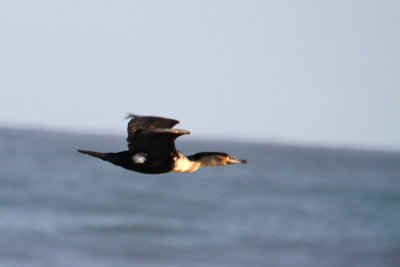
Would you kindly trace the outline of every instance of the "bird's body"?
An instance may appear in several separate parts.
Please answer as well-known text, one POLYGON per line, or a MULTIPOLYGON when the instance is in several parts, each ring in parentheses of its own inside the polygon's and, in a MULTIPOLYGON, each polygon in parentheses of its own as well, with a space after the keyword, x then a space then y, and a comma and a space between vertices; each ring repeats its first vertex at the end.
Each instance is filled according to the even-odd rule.
POLYGON ((129 150, 115 153, 105 153, 83 150, 78 150, 79 152, 96 157, 133 171, 149 174, 155 174, 171 172, 193 172, 202 167, 209 166, 215 166, 239 163, 247 163, 247 161, 238 159, 231 155, 221 152, 202 152, 189 156, 187 156, 177 150, 175 146, 175 139, 182 135, 191 133, 189 131, 176 129, 171 129, 180 121, 159 117, 129 115, 128 118, 132 118, 128 124, 128 146, 129 150))

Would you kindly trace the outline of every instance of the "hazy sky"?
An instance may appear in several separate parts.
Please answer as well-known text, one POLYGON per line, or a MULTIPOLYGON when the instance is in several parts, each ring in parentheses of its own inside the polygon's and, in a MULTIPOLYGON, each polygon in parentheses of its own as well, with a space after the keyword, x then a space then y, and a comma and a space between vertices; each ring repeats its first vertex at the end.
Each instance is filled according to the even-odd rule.
POLYGON ((182 123, 177 127, 190 130, 193 137, 225 137, 247 140, 283 141, 338 145, 377 147, 400 149, 400 1, 348 1, 284 1, 252 0, 232 1, 166 1, 98 1, 53 1, 0 1, 0 126, 22 126, 83 132, 114 133, 125 134, 126 122, 123 118, 127 112, 151 115, 160 115, 179 119, 182 123))

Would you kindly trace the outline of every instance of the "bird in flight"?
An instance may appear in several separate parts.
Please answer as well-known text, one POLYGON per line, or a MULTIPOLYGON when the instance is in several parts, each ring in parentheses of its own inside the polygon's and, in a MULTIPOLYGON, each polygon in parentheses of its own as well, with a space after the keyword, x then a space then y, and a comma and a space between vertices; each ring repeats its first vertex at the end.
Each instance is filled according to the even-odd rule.
POLYGON ((127 118, 131 119, 128 124, 128 150, 115 153, 105 153, 83 150, 78 150, 79 152, 108 161, 118 166, 134 171, 147 174, 156 174, 172 172, 193 172, 202 167, 211 166, 219 166, 238 163, 247 164, 247 161, 223 152, 201 152, 188 156, 177 150, 175 146, 175 139, 182 135, 191 134, 188 130, 172 129, 179 121, 172 119, 150 116, 140 116, 132 114, 128 114, 127 118))

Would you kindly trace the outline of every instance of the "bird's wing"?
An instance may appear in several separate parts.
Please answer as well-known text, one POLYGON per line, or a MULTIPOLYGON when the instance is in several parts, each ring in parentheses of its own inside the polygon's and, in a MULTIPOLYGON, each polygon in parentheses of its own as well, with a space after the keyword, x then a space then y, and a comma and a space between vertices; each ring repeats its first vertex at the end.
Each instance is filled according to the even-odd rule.
POLYGON ((128 114, 127 118, 131 118, 131 120, 129 121, 127 129, 128 133, 128 138, 127 138, 129 150, 133 150, 133 143, 139 143, 134 140, 135 136, 135 132, 142 129, 159 129, 157 128, 168 129, 173 128, 175 125, 179 123, 179 121, 172 119, 159 117, 147 116, 141 116, 132 114, 128 114))
POLYGON ((132 145, 135 153, 144 152, 150 154, 155 157, 158 156, 167 156, 176 155, 177 151, 175 145, 175 139, 180 136, 186 134, 190 134, 190 132, 186 130, 174 129, 162 128, 157 129, 142 129, 135 131, 132 145))

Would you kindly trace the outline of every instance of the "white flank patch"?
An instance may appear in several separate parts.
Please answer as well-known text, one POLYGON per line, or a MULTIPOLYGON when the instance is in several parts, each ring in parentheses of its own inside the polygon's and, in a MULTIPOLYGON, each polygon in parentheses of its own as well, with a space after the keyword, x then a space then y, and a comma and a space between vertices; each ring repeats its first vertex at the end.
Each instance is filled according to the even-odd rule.
POLYGON ((139 153, 135 154, 132 158, 132 160, 133 160, 135 164, 143 164, 146 160, 147 153, 139 153))

